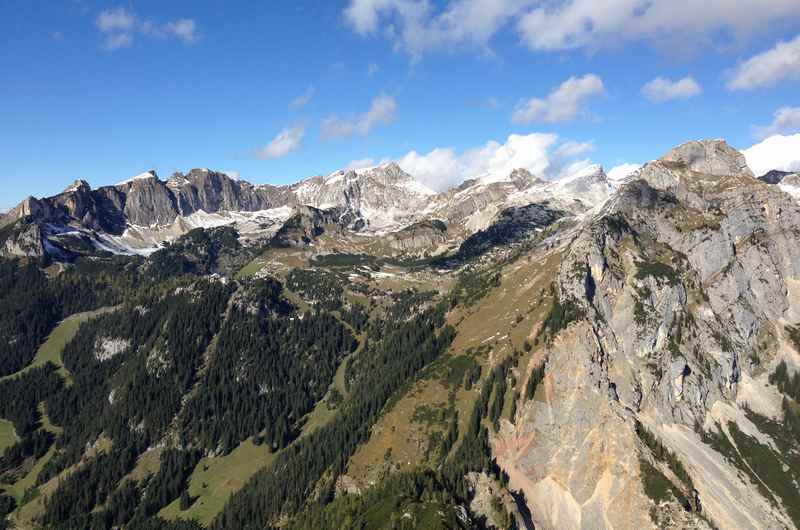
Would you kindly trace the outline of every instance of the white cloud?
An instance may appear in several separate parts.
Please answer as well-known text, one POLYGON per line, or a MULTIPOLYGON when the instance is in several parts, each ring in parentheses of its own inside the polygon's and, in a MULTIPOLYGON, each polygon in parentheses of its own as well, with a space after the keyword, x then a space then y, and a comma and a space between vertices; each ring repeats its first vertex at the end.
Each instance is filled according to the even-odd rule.
POLYGON ((197 38, 195 21, 191 19, 179 19, 179 20, 165 24, 164 31, 167 35, 172 35, 187 44, 195 42, 197 38))
POLYGON ((558 147, 555 154, 560 157, 565 158, 581 156, 595 150, 596 146, 593 142, 578 142, 571 140, 567 140, 558 147))
POLYGON ((758 138, 763 139, 778 134, 790 132, 800 131, 800 107, 782 107, 775 112, 773 121, 770 125, 762 126, 757 126, 753 128, 754 135, 758 138))
POLYGON ((290 102, 289 107, 296 110, 305 107, 311 100, 314 96, 316 92, 314 85, 309 85, 305 92, 301 95, 294 99, 290 102))
POLYGON ((503 144, 492 140, 481 146, 466 150, 460 153, 450 147, 438 147, 423 155, 413 150, 397 160, 400 167, 427 186, 437 191, 443 191, 461 183, 466 179, 480 177, 490 180, 498 180, 506 178, 514 169, 523 168, 540 177, 549 178, 557 178, 563 175, 567 168, 577 164, 582 168, 590 164, 585 160, 575 161, 573 156, 586 153, 588 144, 571 141, 560 142, 556 134, 533 133, 526 135, 510 135, 503 144))
POLYGON ((728 88, 732 90, 748 90, 762 87, 771 86, 785 79, 800 79, 800 34, 794 40, 787 42, 780 41, 771 49, 747 60, 736 68, 728 84, 728 88))
POLYGON ((109 33, 117 31, 126 32, 133 30, 136 23, 135 17, 123 7, 117 7, 119 8, 104 11, 96 18, 96 24, 102 33, 109 33))
POLYGON ((301 125, 297 125, 293 127, 284 129, 278 133, 274 139, 268 144, 257 151, 256 156, 261 159, 276 159, 281 158, 298 149, 305 134, 305 127, 301 125))
POLYGON ((610 181, 614 182, 618 182, 623 180, 628 177, 636 171, 640 169, 643 166, 641 164, 627 163, 623 163, 612 168, 607 172, 607 176, 610 181))
POLYGON ((770 23, 800 17, 796 0, 704 0, 701 4, 695 0, 605 0, 601 5, 595 0, 451 0, 441 3, 430 0, 350 0, 344 12, 345 22, 360 35, 381 35, 393 41, 397 49, 403 49, 416 60, 428 51, 462 45, 470 45, 486 49, 493 36, 513 25, 525 43, 533 50, 598 49, 632 41, 654 42, 669 51, 694 49, 699 45, 708 45, 726 39, 744 40, 753 34, 770 30, 770 23))
POLYGON ((344 12, 345 21, 360 35, 381 33, 393 40, 396 48, 405 50, 416 60, 425 52, 436 48, 469 45, 485 48, 494 34, 516 16, 520 14, 522 9, 533 4, 535 0, 452 0, 442 10, 435 10, 429 0, 351 0, 344 12))
POLYGON ((355 134, 366 135, 380 125, 390 124, 394 119, 397 107, 396 100, 390 96, 383 94, 373 99, 369 111, 350 119, 346 119, 332 116, 322 121, 322 137, 326 139, 348 137, 355 134))
POLYGON ((513 122, 525 124, 535 122, 554 123, 568 121, 573 119, 582 112, 585 101, 589 98, 604 92, 604 85, 602 80, 594 74, 587 74, 582 77, 572 77, 565 81, 545 98, 533 98, 518 107, 512 116, 513 122))
POLYGON ((548 2, 526 13, 519 22, 518 28, 528 46, 534 50, 562 50, 582 48, 596 49, 616 45, 626 41, 650 41, 661 45, 668 44, 670 48, 687 47, 713 43, 715 37, 728 36, 742 40, 757 32, 768 31, 772 22, 799 16, 796 0, 705 0, 701 3, 694 0, 606 0, 599 10, 596 0, 569 0, 556 3, 548 2))
POLYGON ((101 12, 94 22, 103 36, 102 48, 112 51, 132 45, 137 34, 155 38, 175 38, 189 45, 198 39, 197 28, 194 20, 186 18, 171 21, 159 26, 149 20, 141 20, 134 14, 122 7, 101 12))
POLYGON ((380 68, 378 64, 373 62, 369 64, 367 69, 367 73, 369 77, 372 77, 379 72, 380 68))
POLYGON ((657 102, 662 102, 679 99, 687 99, 702 93, 702 88, 693 77, 685 77, 679 80, 673 81, 669 79, 661 77, 657 77, 644 85, 642 92, 650 101, 657 102))
POLYGON ((775 135, 742 151, 750 168, 758 176, 762 175, 771 170, 794 171, 800 171, 800 133, 786 136, 780 135, 775 135))
POLYGON ((105 37, 102 44, 102 48, 108 51, 113 51, 122 48, 130 47, 133 42, 133 38, 130 34, 122 33, 117 34, 112 34, 105 37))

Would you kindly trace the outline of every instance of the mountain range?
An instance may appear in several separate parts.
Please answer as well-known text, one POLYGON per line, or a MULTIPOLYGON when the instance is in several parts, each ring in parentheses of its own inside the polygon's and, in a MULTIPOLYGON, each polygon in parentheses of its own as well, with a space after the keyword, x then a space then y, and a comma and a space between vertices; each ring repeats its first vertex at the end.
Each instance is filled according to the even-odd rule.
POLYGON ((288 186, 255 185, 202 168, 161 181, 152 170, 113 186, 93 189, 82 180, 52 198, 28 198, 0 220, 0 450, 0 521, 17 528, 240 528, 335 529, 452 528, 634 529, 649 528, 745 529, 800 528, 800 175, 775 171, 756 177, 742 154, 722 140, 701 140, 678 146, 620 181, 612 181, 598 165, 551 182, 518 168, 507 175, 478 176, 442 193, 430 191, 394 163, 314 177, 288 186))
MULTIPOLYGON (((308 214, 303 208, 347 211, 353 232, 379 236, 397 232, 426 220, 442 220, 449 228, 447 242, 454 243, 486 227, 506 208, 547 200, 573 212, 583 211, 609 197, 612 187, 601 167, 593 165, 556 182, 543 181, 521 168, 502 178, 478 177, 443 193, 435 193, 417 181, 393 162, 373 168, 336 172, 326 177, 316 176, 289 186, 254 185, 208 169, 194 169, 185 174, 177 173, 164 182, 151 170, 118 184, 93 189, 84 181, 78 180, 58 195, 40 199, 29 197, 0 219, 2 225, 24 219, 27 227, 18 244, 13 239, 6 247, 6 254, 42 254, 48 251, 69 255, 75 239, 99 249, 119 253, 148 254, 193 228, 229 225, 236 226, 244 236, 263 239, 274 234, 286 220, 299 211, 308 214)), ((419 250, 433 251, 425 242, 419 250)))

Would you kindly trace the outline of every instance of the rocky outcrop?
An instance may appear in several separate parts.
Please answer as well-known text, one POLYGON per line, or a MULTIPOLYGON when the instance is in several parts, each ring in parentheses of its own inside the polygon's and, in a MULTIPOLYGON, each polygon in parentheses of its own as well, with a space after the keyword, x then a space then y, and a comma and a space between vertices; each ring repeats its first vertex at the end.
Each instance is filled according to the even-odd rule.
POLYGON ((781 415, 777 401, 754 397, 768 394, 768 376, 787 351, 780 341, 782 323, 798 321, 800 266, 800 207, 787 195, 753 177, 739 153, 720 141, 687 143, 644 167, 636 180, 625 184, 603 210, 585 220, 561 250, 563 255, 555 283, 555 334, 539 333, 544 345, 533 358, 546 360, 545 402, 527 402, 518 423, 502 445, 520 448, 502 455, 501 462, 512 478, 510 486, 524 490, 540 528, 643 528, 673 520, 690 507, 680 526, 706 528, 706 518, 719 528, 782 528, 795 526, 787 511, 795 500, 780 485, 798 478, 777 444, 759 425, 781 415), (644 485, 660 479, 681 493, 658 500, 644 485), (769 455, 781 478, 767 478, 754 462, 769 455), (762 453, 749 453, 730 428, 732 421, 762 453), (765 419, 759 421, 743 403, 743 392, 749 404, 765 419), (725 447, 738 447, 740 457, 732 457, 725 447))
POLYGON ((513 247, 516 243, 526 240, 533 234, 542 230, 564 216, 565 212, 554 208, 547 202, 527 205, 523 207, 514 207, 503 210, 494 220, 490 226, 471 235, 461 244, 458 254, 460 258, 465 259, 478 256, 496 247, 513 247))
POLYGON ((21 223, 14 226, 10 226, 6 228, 5 241, 2 242, 2 248, 0 251, 0 255, 11 257, 26 257, 39 258, 45 255, 45 245, 41 230, 38 224, 21 223))
POLYGON ((447 227, 445 223, 439 220, 432 220, 419 222, 391 234, 387 237, 388 241, 388 246, 393 250, 402 254, 423 252, 432 253, 441 245, 447 243, 447 227))
POLYGON ((348 228, 356 230, 363 226, 363 222, 356 213, 349 210, 338 208, 323 210, 308 206, 297 206, 293 215, 286 220, 271 240, 272 245, 280 247, 298 247, 308 245, 327 230, 336 230, 348 228))
POLYGON ((692 171, 706 175, 714 176, 745 175, 750 177, 754 176, 747 164, 743 154, 729 145, 723 140, 704 140, 688 142, 674 149, 662 157, 661 161, 667 163, 675 163, 686 167, 692 171))

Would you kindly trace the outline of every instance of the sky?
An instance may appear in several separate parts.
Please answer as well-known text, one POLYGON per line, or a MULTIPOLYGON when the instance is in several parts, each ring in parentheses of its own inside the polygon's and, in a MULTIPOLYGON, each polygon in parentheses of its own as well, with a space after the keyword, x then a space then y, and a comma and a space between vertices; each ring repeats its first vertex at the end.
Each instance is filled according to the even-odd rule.
POLYGON ((6 43, 0 57, 0 208, 9 208, 26 196, 53 196, 79 177, 96 186, 112 184, 153 168, 163 179, 176 172, 204 166, 256 183, 289 183, 314 175, 393 160, 433 189, 442 189, 484 172, 523 166, 551 179, 592 162, 619 173, 656 158, 685 140, 724 137, 760 169, 800 169, 800 53, 800 5, 797 0, 629 0, 565 0, 383 0, 222 2, 201 0, 183 1, 5 0, 0 3, 0 27, 6 43))

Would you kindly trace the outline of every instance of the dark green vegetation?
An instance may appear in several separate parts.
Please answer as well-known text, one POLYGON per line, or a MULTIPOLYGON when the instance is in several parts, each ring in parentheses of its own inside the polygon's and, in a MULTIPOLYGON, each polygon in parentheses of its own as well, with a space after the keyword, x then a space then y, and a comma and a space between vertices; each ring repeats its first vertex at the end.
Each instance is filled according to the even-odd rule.
POLYGON ((162 279, 184 274, 231 273, 241 268, 257 254, 257 249, 246 249, 239 243, 239 235, 234 228, 225 226, 206 230, 201 228, 195 229, 190 231, 175 242, 149 256, 147 273, 157 279, 162 279))
MULTIPOLYGON (((203 456, 228 454, 246 440, 280 454, 233 497, 213 525, 217 528, 264 528, 288 516, 296 528, 348 527, 344 521, 371 525, 376 517, 414 528, 471 527, 459 510, 470 501, 471 489, 463 475, 468 471, 484 471, 501 480, 501 474, 489 456, 488 429, 497 427, 509 389, 509 361, 496 368, 482 384, 481 368, 471 356, 441 357, 454 338, 454 330, 445 323, 446 312, 460 301, 430 291, 381 292, 378 311, 355 302, 349 291, 365 294, 339 272, 317 268, 290 270, 284 285, 276 279, 225 281, 209 274, 229 275, 239 264, 230 257, 245 256, 233 230, 193 231, 145 260, 134 258, 79 259, 49 278, 36 263, 2 262, 5 283, 38 295, 27 299, 11 287, 5 294, 17 310, 46 315, 35 333, 25 326, 36 322, 11 321, 3 333, 32 336, 28 349, 8 370, 15 372, 29 364, 37 348, 59 320, 75 312, 117 306, 82 323, 56 359, 63 361, 62 373, 51 363, 31 368, 0 382, 0 417, 12 422, 19 440, 0 456, 0 481, 13 485, 24 480, 34 486, 15 500, 25 506, 41 495, 36 523, 55 528, 197 528, 193 523, 166 523, 157 514, 173 502, 181 512, 193 506, 188 483, 203 456), (362 499, 343 497, 334 502, 333 487, 352 455, 370 436, 370 429, 414 381, 427 377, 438 377, 451 391, 448 405, 438 410, 420 410, 420 421, 432 414, 435 442, 428 448, 440 469, 421 468, 379 484, 362 499), (467 433, 460 433, 454 400, 456 389, 481 384, 483 398, 467 433), (167 440, 153 473, 133 473, 142 454, 167 440), (305 421, 324 396, 332 419, 304 432, 305 421), (363 344, 337 378, 337 369, 358 345, 355 332, 363 344), (401 520, 403 510, 413 512, 413 521, 401 520), (377 497, 388 499, 382 506, 371 501, 377 497), (302 311, 289 300, 300 300, 302 311)), ((461 294, 470 300, 499 281, 493 275, 490 283, 463 281, 461 294)))
POLYGON ((640 261, 636 263, 637 268, 636 277, 638 279, 645 279, 648 277, 652 277, 664 281, 673 286, 678 284, 680 281, 680 276, 674 268, 666 264, 659 261, 640 261))
POLYGON ((457 510, 457 501, 436 473, 425 468, 416 471, 400 473, 367 490, 363 495, 346 495, 338 498, 325 506, 310 510, 302 514, 289 526, 293 530, 338 529, 345 530, 367 529, 384 530, 431 530, 444 528, 453 529, 470 528, 467 524, 459 518, 457 510))
MULTIPOLYGON (((369 256, 333 255, 304 268, 289 269, 285 278, 231 278, 254 253, 241 245, 234 229, 194 230, 145 259, 98 256, 46 268, 47 263, 0 260, 2 310, 13 316, 0 324, 3 337, 26 336, 30 341, 3 358, 8 378, 0 380, 0 417, 13 424, 16 439, 0 457, 0 484, 10 486, 12 518, 30 527, 100 529, 199 528, 194 522, 165 522, 161 517, 202 517, 215 528, 402 528, 485 528, 486 522, 468 511, 474 492, 466 473, 483 473, 501 488, 508 480, 492 458, 488 440, 504 417, 514 417, 520 393, 513 375, 517 354, 489 368, 481 368, 490 346, 460 354, 449 354, 456 330, 447 324, 452 309, 474 304, 501 283, 499 269, 473 266, 461 275, 453 293, 408 289, 386 290, 363 269, 390 262, 369 256), (419 467, 393 468, 361 496, 334 495, 337 483, 361 448, 371 447, 374 426, 401 408, 412 390, 427 384, 442 385, 443 400, 413 408, 410 421, 424 430, 427 442, 419 467), (219 490, 207 468, 223 465, 245 447, 247 458, 258 459, 246 475, 225 477, 235 483, 219 490), (54 326, 67 316, 91 312, 92 317, 77 321, 64 346, 32 359, 54 326), (344 268, 355 266, 361 277, 351 281, 344 268)), ((494 518, 510 528, 514 524, 504 505, 495 498, 491 508, 494 518)), ((392 266, 425 267, 424 259, 392 266)))
POLYGON ((530 400, 534 398, 537 389, 543 380, 546 374, 546 366, 547 360, 545 359, 540 365, 533 369, 531 374, 525 387, 525 396, 526 400, 530 400))
POLYGON ((12 512, 16 508, 17 504, 14 498, 10 496, 4 494, 0 490, 0 530, 4 530, 8 527, 8 523, 5 517, 12 512))
POLYGON ((454 257, 459 260, 467 260, 478 257, 495 248, 508 248, 531 237, 538 230, 545 228, 564 216, 564 212, 550 208, 549 203, 545 202, 541 204, 533 204, 522 207, 509 208, 501 212, 496 222, 487 228, 479 231, 467 238, 462 244, 454 257))
POLYGON ((387 321, 374 323, 368 331, 370 339, 367 350, 360 355, 359 371, 353 375, 351 398, 338 409, 338 417, 288 448, 281 461, 281 473, 277 474, 268 469, 256 474, 244 489, 237 493, 214 524, 214 528, 261 528, 276 523, 282 513, 298 513, 316 490, 317 485, 321 480, 319 495, 323 501, 329 499, 336 479, 359 444, 366 440, 371 425, 375 422, 389 397, 427 364, 439 356, 452 340, 453 332, 443 324, 444 311, 441 305, 421 313, 409 321, 387 321), (291 481, 284 480, 285 475, 293 477, 291 481))
POLYGON ((751 412, 747 412, 748 419, 775 442, 777 451, 742 432, 734 422, 727 423, 731 439, 719 428, 715 431, 703 433, 704 441, 728 459, 730 463, 743 472, 760 491, 764 497, 776 505, 780 502, 784 506, 795 525, 800 524, 800 492, 795 486, 800 480, 800 455, 797 450, 797 433, 783 425, 751 412))
MULTIPOLYGON (((781 361, 776 368, 775 372, 769 376, 770 383, 776 385, 781 393, 784 394, 782 405, 785 426, 796 435, 800 437, 800 373, 796 372, 792 375, 789 374, 788 366, 785 361, 781 361)), ((793 338, 796 337, 797 328, 790 328, 793 338)))
MULTIPOLYGON (((60 475, 55 491, 45 499, 41 521, 53 527, 108 528, 136 520, 138 524, 181 495, 201 453, 196 450, 162 453, 161 472, 141 482, 120 480, 133 469, 139 455, 162 440, 172 428, 190 445, 233 448, 247 434, 261 434, 261 441, 267 438, 266 426, 286 425, 279 439, 289 441, 301 426, 298 421, 325 392, 341 357, 354 348, 356 342, 343 325, 328 313, 299 314, 281 297, 281 284, 270 280, 242 284, 212 281, 199 277, 219 270, 238 246, 236 233, 229 230, 193 231, 146 262, 138 258, 79 259, 49 278, 36 262, 0 260, 0 282, 3 305, 2 336, 18 347, 2 352, 3 373, 16 372, 30 362, 36 350, 57 321, 74 312, 121 304, 121 308, 84 323, 60 354, 70 379, 68 384, 51 363, 30 369, 0 381, 0 417, 12 422, 19 440, 0 456, 0 482, 14 484, 31 472, 33 462, 39 462, 28 481, 41 486, 60 475), (239 382, 239 386, 211 385, 206 378, 232 379, 231 361, 238 346, 235 330, 254 326, 252 361, 272 376, 273 380, 239 382), (215 418, 211 429, 185 419, 202 417, 241 396, 241 386, 253 391, 254 414, 215 418), (260 395, 257 388, 278 383, 292 395, 260 395), (262 348, 272 348, 274 363, 286 362, 286 371, 273 372, 262 348), (213 338, 219 336, 219 354, 208 366, 207 351, 213 338), (320 379, 321 359, 327 359, 327 381, 320 379), (256 416, 265 410, 275 410, 275 420, 256 416), (197 392, 186 402, 195 385, 216 393, 197 392), (42 428, 44 409, 54 427, 42 428), (232 294, 238 290, 243 294, 229 310, 232 294), (250 307, 258 307, 257 317, 249 314, 250 307)), ((362 317, 355 309, 347 313, 356 322, 362 317)), ((38 495, 33 488, 22 503, 38 495)))
POLYGON ((688 510, 698 511, 698 506, 692 505, 694 485, 690 476, 679 459, 656 438, 653 434, 637 421, 636 426, 636 433, 642 442, 649 450, 655 461, 660 462, 668 467, 678 480, 678 486, 669 480, 662 472, 643 457, 639 460, 646 493, 657 503, 661 501, 673 498, 688 510))
POLYGON ((75 313, 117 304, 139 286, 140 281, 135 269, 138 259, 112 258, 96 261, 81 259, 55 278, 49 279, 37 263, 17 260, 0 260, 0 338, 0 376, 12 374, 20 370, 32 360, 38 347, 59 320, 75 313))
POLYGON ((542 338, 547 341, 551 340, 562 330, 566 329, 571 323, 585 318, 585 310, 573 300, 569 299, 563 299, 559 296, 557 288, 551 285, 551 291, 554 301, 553 305, 549 313, 544 322, 542 331, 536 339, 538 341, 542 338))
POLYGON ((331 314, 314 311, 289 317, 290 306, 283 300, 280 283, 258 280, 254 289, 258 296, 252 298, 246 297, 234 306, 221 331, 213 360, 198 392, 189 403, 183 420, 187 437, 210 451, 220 446, 227 453, 249 436, 257 436, 257 443, 266 443, 276 449, 284 447, 297 436, 302 425, 300 421, 325 394, 342 359, 356 347, 356 341, 348 329, 331 314))
POLYGON ((453 306, 460 304, 467 306, 473 305, 482 299, 492 288, 499 287, 501 283, 501 278, 498 271, 486 271, 475 269, 466 269, 459 274, 457 283, 451 293, 451 302, 453 306))

